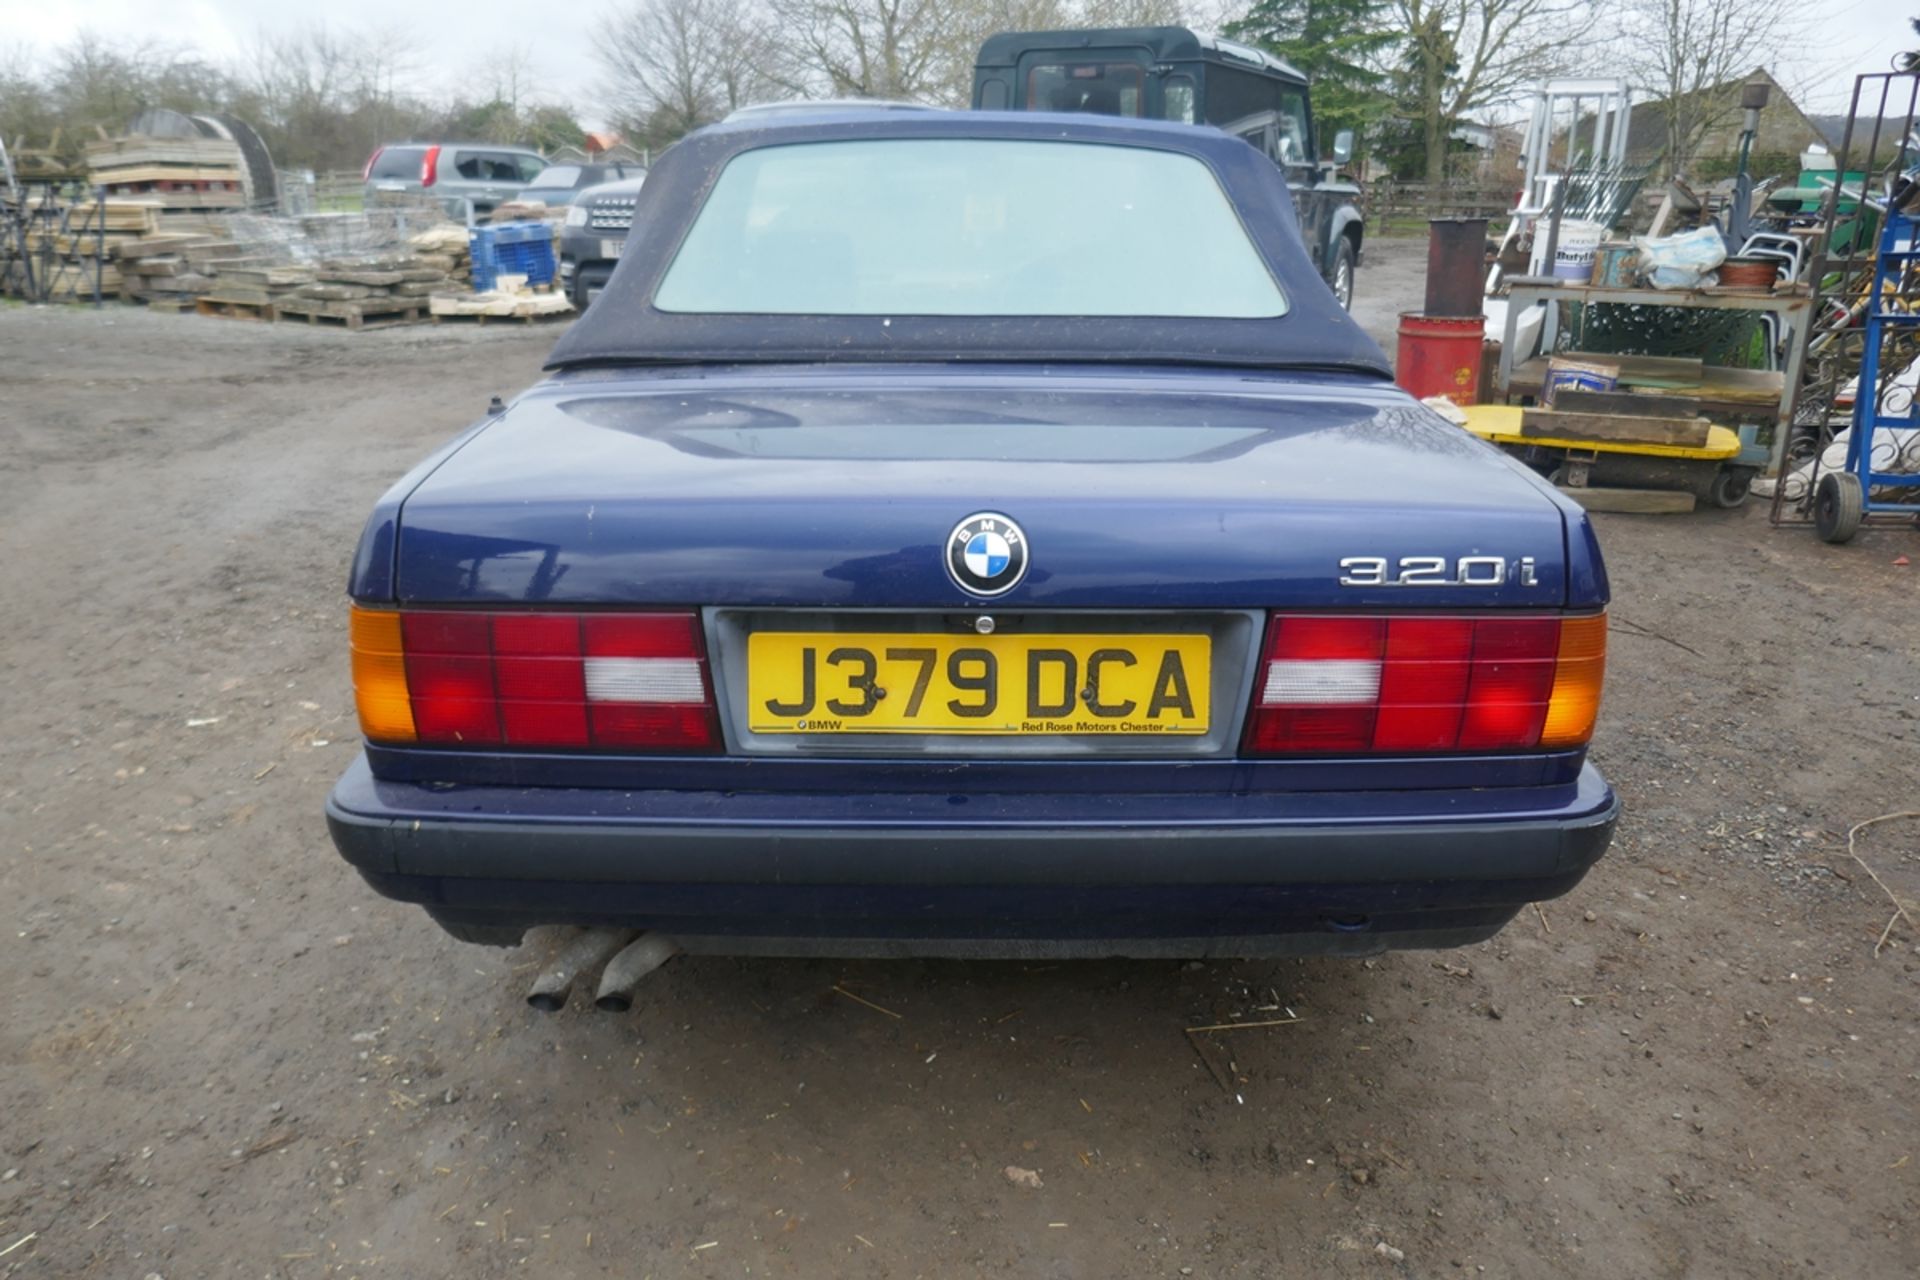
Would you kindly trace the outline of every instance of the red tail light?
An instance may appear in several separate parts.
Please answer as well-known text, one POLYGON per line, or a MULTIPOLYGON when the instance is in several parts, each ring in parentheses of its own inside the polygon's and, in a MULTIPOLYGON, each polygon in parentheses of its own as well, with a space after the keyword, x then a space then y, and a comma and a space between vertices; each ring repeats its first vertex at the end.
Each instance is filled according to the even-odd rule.
POLYGON ((353 608, 354 678, 363 731, 370 741, 452 746, 680 751, 716 750, 721 741, 698 618, 691 612, 615 614, 427 611, 388 612, 353 608))
POLYGON ((363 169, 363 182, 370 180, 372 170, 379 157, 386 148, 378 146, 370 155, 363 169))
POLYGON ((1249 755, 1384 754, 1537 750, 1580 746, 1590 739, 1599 704, 1605 652, 1605 614, 1568 617, 1553 615, 1422 617, 1337 616, 1274 614, 1270 619, 1245 739, 1249 755))
POLYGON ((437 145, 425 147, 422 157, 420 179, 423 187, 431 187, 437 181, 437 163, 441 148, 437 145))

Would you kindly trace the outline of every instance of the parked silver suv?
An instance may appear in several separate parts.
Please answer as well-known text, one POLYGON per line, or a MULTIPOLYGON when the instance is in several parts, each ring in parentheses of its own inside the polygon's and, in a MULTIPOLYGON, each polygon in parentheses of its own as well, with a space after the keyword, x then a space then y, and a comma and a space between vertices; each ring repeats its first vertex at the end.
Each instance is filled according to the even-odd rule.
POLYGON ((470 212, 484 215, 503 202, 511 199, 547 167, 541 154, 528 148, 479 143, 413 143, 383 145, 372 154, 363 173, 366 203, 376 204, 383 193, 422 194, 439 198, 451 216, 462 219, 470 212))

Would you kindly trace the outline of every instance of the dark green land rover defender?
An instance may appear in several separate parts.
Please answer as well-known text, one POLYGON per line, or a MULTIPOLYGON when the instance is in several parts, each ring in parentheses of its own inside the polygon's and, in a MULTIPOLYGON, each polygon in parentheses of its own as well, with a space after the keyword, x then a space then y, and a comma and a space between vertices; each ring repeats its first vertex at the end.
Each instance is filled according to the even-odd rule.
POLYGON ((1364 235, 1357 185, 1335 175, 1351 157, 1353 135, 1343 130, 1325 149, 1316 145, 1307 76, 1285 62, 1250 47, 1198 34, 1180 26, 998 33, 985 40, 976 58, 972 100, 974 109, 1080 112, 1210 124, 1244 139, 1286 171, 1304 239, 1336 297, 1349 308, 1364 235))

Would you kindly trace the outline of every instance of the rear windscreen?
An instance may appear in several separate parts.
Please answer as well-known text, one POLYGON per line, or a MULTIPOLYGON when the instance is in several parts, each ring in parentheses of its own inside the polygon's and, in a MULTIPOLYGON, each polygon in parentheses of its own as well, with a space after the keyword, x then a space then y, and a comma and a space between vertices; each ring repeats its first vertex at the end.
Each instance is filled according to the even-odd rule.
POLYGON ((1191 155, 1142 147, 1065 142, 970 139, 893 139, 772 146, 743 152, 726 165, 656 292, 654 306, 665 312, 871 316, 1144 317, 1273 318, 1287 313, 1286 299, 1210 168, 1191 155))
POLYGON ((1027 110, 1073 112, 1138 117, 1144 114, 1144 69, 1133 61, 1110 62, 1076 62, 1033 66, 1027 71, 1025 105, 1027 110))
POLYGON ((417 180, 420 176, 424 147, 389 147, 382 150, 375 159, 368 175, 370 179, 389 179, 417 180))

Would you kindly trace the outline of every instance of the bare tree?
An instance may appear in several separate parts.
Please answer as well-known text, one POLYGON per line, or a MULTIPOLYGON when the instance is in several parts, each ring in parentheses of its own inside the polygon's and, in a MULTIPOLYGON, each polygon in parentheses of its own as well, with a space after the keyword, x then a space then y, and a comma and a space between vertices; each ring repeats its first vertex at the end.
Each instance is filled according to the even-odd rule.
POLYGON ((965 6, 949 0, 771 0, 771 7, 788 45, 789 58, 782 79, 790 89, 801 92, 821 91, 828 95, 940 101, 951 98, 956 79, 956 61, 965 32, 971 30, 965 6))
POLYGON ((42 148, 58 133, 62 157, 71 161, 97 129, 116 134, 141 110, 163 106, 188 113, 229 112, 256 126, 278 165, 321 169, 358 167, 377 146, 402 139, 496 130, 499 140, 571 141, 581 132, 567 107, 550 102, 530 107, 533 93, 524 55, 506 59, 495 82, 501 101, 481 104, 453 101, 427 84, 420 42, 399 24, 353 27, 316 23, 301 27, 258 32, 231 63, 215 63, 191 49, 159 41, 104 36, 84 30, 43 54, 26 46, 0 46, 0 132, 42 148))
POLYGON ((358 86, 364 78, 360 49, 351 35, 318 24, 277 33, 260 32, 249 44, 246 80, 268 143, 279 163, 293 165, 313 164, 321 156, 367 153, 386 139, 356 128, 351 116, 358 86))
POLYGON ((246 44, 234 110, 258 127, 279 165, 322 168, 358 166, 377 146, 434 130, 444 113, 426 100, 418 42, 402 26, 344 28, 315 23, 302 27, 272 32, 261 30, 246 44))
POLYGON ((121 131, 135 113, 150 107, 167 107, 191 112, 223 108, 233 89, 230 77, 189 50, 157 39, 115 40, 84 27, 53 53, 47 75, 47 90, 51 106, 70 129, 121 131))
POLYGON ((53 130, 59 122, 42 84, 41 69, 31 48, 22 43, 0 47, 0 140, 15 146, 48 144, 53 130))
POLYGON ((973 58, 984 38, 996 31, 1155 25, 1182 21, 1183 0, 769 0, 779 26, 790 42, 779 80, 788 92, 919 100, 942 105, 964 106, 970 94, 973 58))
POLYGON ((405 23, 396 21, 368 27, 356 35, 351 73, 355 114, 365 119, 375 145, 393 139, 406 131, 401 125, 423 112, 416 90, 429 65, 422 53, 422 43, 405 23))
POLYGON ((1090 19, 1084 7, 1071 0, 956 0, 948 9, 949 25, 945 36, 947 77, 944 82, 927 94, 931 101, 945 105, 965 106, 971 96, 971 65, 981 43, 994 32, 1061 29, 1076 26, 1107 25, 1090 19))
POLYGON ((1435 189, 1444 179, 1448 137, 1455 124, 1470 111, 1512 98, 1519 90, 1564 68, 1596 22, 1591 0, 1393 0, 1397 16, 1406 34, 1403 57, 1409 113, 1420 126, 1428 186, 1435 189))
POLYGON ((504 103, 516 117, 525 102, 541 93, 531 48, 523 43, 508 43, 495 46, 484 55, 474 69, 477 80, 489 87, 493 101, 504 103))
POLYGON ((619 116, 652 141, 668 141, 725 115, 728 111, 758 97, 768 83, 773 48, 763 14, 747 0, 640 0, 603 17, 597 31, 597 54, 607 73, 604 91, 619 116))
POLYGON ((1665 154, 1669 174, 1685 172, 1705 133, 1737 109, 1742 84, 1749 74, 1808 33, 1803 10, 1776 0, 1624 0, 1620 8, 1628 35, 1622 46, 1637 86, 1661 97, 1666 129, 1665 154))
MULTIPOLYGON (((1119 27, 1173 25, 1196 20, 1196 14, 1181 0, 1081 0, 1077 21, 1072 24, 1093 27, 1119 27)), ((1206 27, 1217 28, 1221 23, 1217 20, 1200 24, 1206 27)), ((1244 5, 1235 4, 1230 6, 1235 12, 1244 11, 1244 5)), ((1223 14, 1226 8, 1215 6, 1223 14)))

